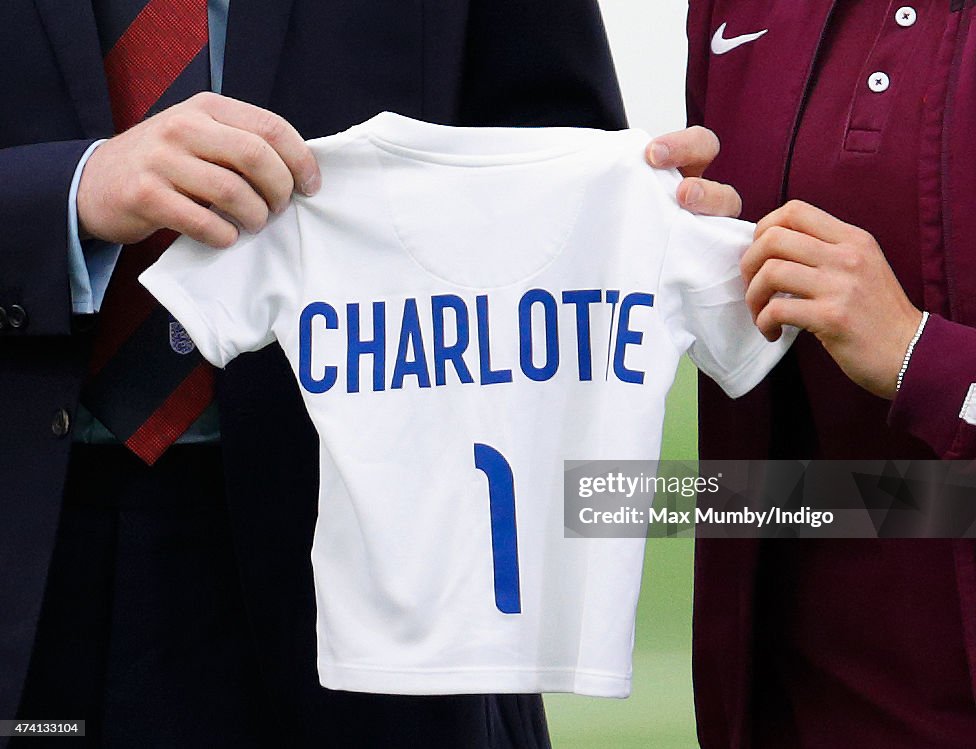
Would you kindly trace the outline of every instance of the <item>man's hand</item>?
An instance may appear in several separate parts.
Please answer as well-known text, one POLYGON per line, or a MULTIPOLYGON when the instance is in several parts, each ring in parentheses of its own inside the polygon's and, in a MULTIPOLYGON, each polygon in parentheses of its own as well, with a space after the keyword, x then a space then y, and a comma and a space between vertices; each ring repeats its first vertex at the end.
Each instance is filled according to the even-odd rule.
POLYGON ((691 212, 702 215, 737 217, 741 214, 742 205, 740 197, 733 187, 701 178, 703 173, 719 153, 719 140, 713 132, 703 127, 694 126, 684 130, 671 133, 654 138, 647 146, 646 157, 649 164, 657 168, 677 168, 685 178, 678 187, 677 198, 680 206, 691 212))
POLYGON ((321 187, 321 176, 316 160, 296 130, 281 117, 249 104, 210 93, 201 93, 156 115, 97 147, 83 170, 77 201, 81 235, 126 245, 139 241, 160 228, 170 228, 216 248, 228 247, 238 238, 238 226, 252 233, 262 229, 271 212, 283 212, 294 189, 311 196, 321 187))
POLYGON ((758 327, 770 341, 779 338, 782 324, 796 325, 813 333, 850 379, 876 395, 890 399, 895 395, 897 377, 907 348, 921 320, 921 312, 911 304, 889 266, 877 242, 870 234, 802 201, 792 201, 761 219, 755 231, 755 241, 742 258, 741 271, 748 286, 746 299, 758 327))

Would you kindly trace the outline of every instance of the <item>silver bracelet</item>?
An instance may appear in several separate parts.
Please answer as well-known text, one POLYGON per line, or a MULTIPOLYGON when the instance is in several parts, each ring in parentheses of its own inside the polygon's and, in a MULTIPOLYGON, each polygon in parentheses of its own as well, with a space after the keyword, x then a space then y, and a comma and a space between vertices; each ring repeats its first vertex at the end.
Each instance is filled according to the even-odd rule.
POLYGON ((899 391, 902 385, 903 379, 907 371, 914 349, 922 334, 928 319, 929 315, 928 311, 923 311, 921 319, 917 329, 907 348, 902 365, 897 377, 896 386, 896 391, 899 391))

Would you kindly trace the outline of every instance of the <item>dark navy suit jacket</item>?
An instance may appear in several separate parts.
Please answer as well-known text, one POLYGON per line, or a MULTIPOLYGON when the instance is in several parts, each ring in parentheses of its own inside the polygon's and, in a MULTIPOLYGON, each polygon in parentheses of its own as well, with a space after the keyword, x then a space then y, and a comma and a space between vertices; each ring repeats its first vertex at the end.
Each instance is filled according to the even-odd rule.
MULTIPOLYGON (((0 7, 0 309, 23 308, 27 318, 0 328, 0 718, 15 716, 34 638, 57 527, 71 438, 55 423, 61 410, 74 415, 93 323, 71 314, 67 261, 67 194, 76 162, 93 139, 112 135, 112 120, 91 3, 80 0, 5 0, 0 7)), ((384 110, 449 125, 572 125, 619 129, 625 118, 595 0, 233 0, 229 12, 223 94, 267 107, 288 119, 307 138, 332 134, 384 110)), ((314 667, 314 603, 308 551, 316 512, 317 441, 279 348, 240 357, 220 377, 218 388, 229 502, 247 605, 268 688, 300 711, 313 696, 295 695, 295 684, 308 682, 314 667)))

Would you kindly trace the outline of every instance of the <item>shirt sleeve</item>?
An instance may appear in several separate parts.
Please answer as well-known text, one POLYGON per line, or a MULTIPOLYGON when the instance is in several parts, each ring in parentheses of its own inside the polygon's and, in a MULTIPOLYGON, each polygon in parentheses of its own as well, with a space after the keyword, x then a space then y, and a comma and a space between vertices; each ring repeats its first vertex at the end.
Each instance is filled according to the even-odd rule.
POLYGON ((69 190, 68 203, 68 263, 72 308, 73 314, 92 314, 99 311, 121 249, 121 245, 97 240, 82 241, 79 236, 79 224, 77 206, 77 195, 82 172, 95 149, 105 141, 100 140, 91 144, 81 157, 75 170, 69 190))
POLYGON ((139 280, 184 327, 203 356, 215 366, 222 368, 241 353, 258 350, 276 340, 274 325, 294 303, 300 271, 298 215, 294 199, 285 212, 272 218, 264 229, 256 235, 243 235, 229 249, 219 250, 182 236, 156 262, 140 275, 139 280))
POLYGON ((745 300, 745 284, 739 269, 739 260, 752 241, 754 225, 733 219, 694 216, 684 210, 677 210, 669 239, 660 281, 660 306, 675 345, 682 351, 686 351, 699 369, 710 377, 732 398, 740 397, 756 386, 782 357, 798 334, 796 328, 786 327, 778 341, 768 342, 754 324, 745 300))

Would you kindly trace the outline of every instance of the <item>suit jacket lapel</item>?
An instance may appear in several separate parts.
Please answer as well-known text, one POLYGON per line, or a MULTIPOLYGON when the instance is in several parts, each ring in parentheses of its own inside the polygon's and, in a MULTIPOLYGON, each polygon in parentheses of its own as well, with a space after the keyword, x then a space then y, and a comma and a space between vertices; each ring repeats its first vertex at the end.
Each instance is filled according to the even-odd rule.
POLYGON ((60 0, 34 0, 61 70, 70 96, 75 106, 84 134, 88 137, 110 137, 114 132, 108 94, 93 10, 90 2, 64 2, 60 0))
POLYGON ((231 0, 229 10, 222 93, 264 107, 268 107, 294 0, 231 0))

